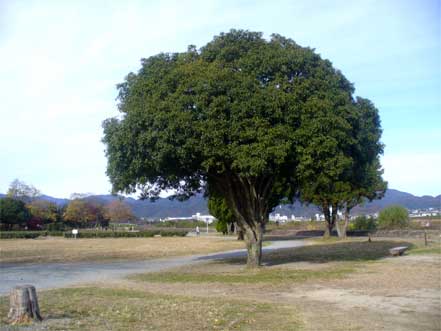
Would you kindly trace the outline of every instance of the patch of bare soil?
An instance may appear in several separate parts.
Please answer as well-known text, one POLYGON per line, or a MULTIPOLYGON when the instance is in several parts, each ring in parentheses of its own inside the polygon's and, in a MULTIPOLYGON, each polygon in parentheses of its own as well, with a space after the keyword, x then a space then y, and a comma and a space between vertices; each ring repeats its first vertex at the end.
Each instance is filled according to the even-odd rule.
MULTIPOLYGON (((113 284, 118 287, 143 289, 147 291, 169 294, 203 297, 224 297, 279 304, 291 304, 302 313, 306 331, 342 331, 351 330, 370 331, 385 330, 392 331, 441 330, 441 263, 439 255, 419 255, 384 259, 377 262, 357 264, 357 271, 344 277, 333 280, 310 280, 295 284, 272 284, 264 283, 242 284, 214 283, 157 283, 125 281, 113 284)), ((210 264, 194 267, 194 272, 198 272, 198 267, 214 273, 219 272, 233 272, 242 266, 223 264, 210 264)), ((284 268, 294 268, 315 270, 335 266, 338 262, 321 264, 302 262, 285 265, 284 268)), ((108 283, 102 285, 108 287, 108 283)))
POLYGON ((345 321, 358 321, 358 330, 441 330, 441 267, 439 254, 431 256, 406 256, 398 258, 389 258, 377 263, 367 264, 358 272, 350 275, 346 278, 329 284, 316 284, 308 289, 291 293, 285 293, 282 297, 287 300, 295 298, 314 302, 322 306, 332 307, 334 311, 342 311, 347 313, 345 321))
POLYGON ((331 283, 319 282, 312 284, 306 284, 296 290, 285 292, 280 296, 280 300, 293 302, 300 300, 312 303, 309 310, 306 305, 304 310, 309 321, 310 330, 406 330, 441 330, 441 267, 439 255, 419 256, 405 256, 397 258, 388 258, 379 262, 363 264, 356 273, 350 274, 346 278, 337 280, 331 283), (324 324, 323 321, 317 322, 317 311, 319 307, 326 307, 326 311, 321 311, 330 317, 324 324), (341 313, 340 317, 333 315, 341 313))

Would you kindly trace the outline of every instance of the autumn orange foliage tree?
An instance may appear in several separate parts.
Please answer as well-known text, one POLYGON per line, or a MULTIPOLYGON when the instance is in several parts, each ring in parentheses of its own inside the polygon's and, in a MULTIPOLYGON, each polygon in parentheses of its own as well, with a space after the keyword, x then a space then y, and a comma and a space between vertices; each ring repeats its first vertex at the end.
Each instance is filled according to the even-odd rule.
POLYGON ((132 212, 130 207, 124 202, 120 200, 114 200, 105 206, 105 215, 111 222, 124 221, 132 220, 135 218, 132 212))
POLYGON ((84 199, 73 199, 68 205, 64 214, 64 220, 70 222, 74 223, 81 227, 86 227, 89 225, 94 224, 95 227, 102 223, 105 219, 103 208, 101 205, 88 201, 84 199))

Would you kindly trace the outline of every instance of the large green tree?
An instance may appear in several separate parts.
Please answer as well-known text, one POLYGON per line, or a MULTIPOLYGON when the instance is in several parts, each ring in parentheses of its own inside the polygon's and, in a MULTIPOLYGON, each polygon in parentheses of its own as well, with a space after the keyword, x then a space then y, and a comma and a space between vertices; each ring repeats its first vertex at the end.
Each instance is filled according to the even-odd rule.
POLYGON ((317 121, 302 121, 302 127, 298 130, 299 136, 299 165, 297 173, 301 187, 301 196, 304 201, 318 205, 324 213, 327 224, 325 236, 329 236, 337 223, 337 212, 343 209, 345 216, 343 227, 337 227, 339 236, 345 237, 349 219, 349 212, 354 206, 366 200, 380 199, 384 195, 387 185, 382 178, 382 171, 379 156, 383 151, 383 145, 380 140, 382 131, 378 111, 369 100, 358 97, 350 103, 346 103, 339 113, 330 107, 316 111, 317 121))
POLYGON ((387 188, 387 183, 382 179, 383 170, 379 158, 383 152, 384 146, 380 140, 382 134, 381 123, 378 111, 371 101, 363 98, 357 97, 354 103, 356 109, 357 119, 357 123, 353 125, 353 134, 355 137, 355 147, 349 152, 352 159, 352 166, 345 179, 350 183, 350 188, 346 193, 343 200, 344 218, 343 228, 337 227, 338 233, 340 237, 346 237, 346 233, 349 222, 349 218, 350 210, 358 204, 377 199, 383 198, 387 188))
MULTIPOLYGON (((174 189, 178 197, 185 198, 207 187, 224 198, 240 226, 244 229, 248 253, 247 266, 259 266, 261 259, 263 230, 270 211, 283 199, 291 199, 298 190, 296 173, 303 151, 298 145, 300 128, 312 127, 319 132, 323 125, 349 126, 342 134, 351 134, 351 124, 339 119, 350 116, 353 88, 349 81, 328 61, 323 59, 311 49, 301 47, 291 40, 274 34, 266 41, 261 33, 232 30, 217 36, 198 51, 193 45, 184 53, 161 54, 143 59, 141 69, 136 73, 130 73, 118 88, 120 117, 106 120, 103 125, 108 163, 107 172, 115 192, 133 193, 140 189, 143 198, 156 198, 161 190, 174 189), (331 120, 326 117, 330 114, 334 114, 331 120)), ((331 161, 329 167, 335 166, 331 161)))

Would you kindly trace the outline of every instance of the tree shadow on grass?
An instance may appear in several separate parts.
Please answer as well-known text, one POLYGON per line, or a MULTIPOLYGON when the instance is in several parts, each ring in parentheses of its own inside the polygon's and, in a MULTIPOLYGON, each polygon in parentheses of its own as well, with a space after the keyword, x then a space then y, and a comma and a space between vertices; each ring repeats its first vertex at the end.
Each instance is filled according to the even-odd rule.
MULTIPOLYGON (((289 263, 298 262, 323 263, 345 261, 371 261, 381 259, 390 256, 389 249, 395 247, 402 246, 406 246, 410 249, 414 247, 414 244, 404 241, 378 241, 366 242, 342 242, 281 249, 264 252, 262 262, 263 265, 268 266, 280 265, 289 263)), ((246 264, 246 256, 237 256, 229 258, 216 259, 221 262, 235 264, 246 264)))

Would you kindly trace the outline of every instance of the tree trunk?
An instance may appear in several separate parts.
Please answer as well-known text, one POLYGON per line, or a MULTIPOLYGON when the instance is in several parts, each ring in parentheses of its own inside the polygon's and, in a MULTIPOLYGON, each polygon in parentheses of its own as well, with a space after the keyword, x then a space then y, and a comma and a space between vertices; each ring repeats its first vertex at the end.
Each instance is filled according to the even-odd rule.
POLYGON ((350 206, 347 205, 345 208, 344 218, 344 222, 343 224, 339 224, 339 222, 336 223, 337 227, 338 235, 340 239, 346 239, 347 237, 347 229, 349 224, 350 206))
POLYGON ((322 208, 325 218, 326 225, 323 237, 324 239, 328 239, 332 236, 331 235, 334 225, 332 222, 331 212, 327 203, 324 203, 322 207, 322 208))
POLYGON ((323 211, 325 216, 326 226, 325 231, 323 237, 325 239, 329 239, 336 224, 337 213, 338 207, 337 205, 331 205, 331 207, 328 203, 324 202, 322 206, 323 211))
POLYGON ((343 227, 337 219, 335 226, 337 231, 337 234, 339 238, 342 238, 343 234, 343 227))
POLYGON ((342 239, 346 239, 347 237, 347 230, 349 223, 350 208, 346 206, 345 210, 344 219, 343 227, 342 232, 342 239))
POLYGON ((10 320, 11 324, 28 323, 32 321, 41 321, 42 319, 40 313, 36 291, 35 287, 31 285, 25 285, 21 286, 17 286, 12 289, 10 295, 10 308, 8 318, 10 320))
POLYGON ((215 178, 215 182, 209 183, 224 197, 236 220, 236 224, 245 237, 248 255, 247 262, 247 266, 251 268, 260 266, 262 251, 262 241, 264 226, 268 217, 269 201, 273 186, 273 178, 269 176, 267 177, 243 177, 231 172, 225 174, 223 177, 215 178))
POLYGON ((333 226, 330 221, 326 221, 326 225, 323 237, 324 239, 328 239, 332 236, 331 235, 333 229, 333 226))
POLYGON ((262 258, 262 248, 263 228, 261 224, 257 224, 256 229, 248 229, 245 231, 246 245, 248 254, 247 257, 247 268, 254 268, 260 266, 262 258))

